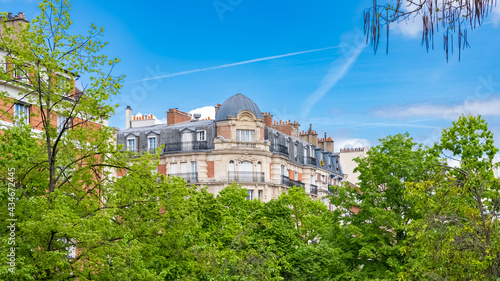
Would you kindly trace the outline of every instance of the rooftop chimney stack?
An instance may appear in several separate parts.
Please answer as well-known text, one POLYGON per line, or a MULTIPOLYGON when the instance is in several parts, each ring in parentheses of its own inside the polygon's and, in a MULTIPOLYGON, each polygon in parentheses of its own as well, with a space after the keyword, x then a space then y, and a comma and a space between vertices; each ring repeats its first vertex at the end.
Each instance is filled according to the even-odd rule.
POLYGON ((132 115, 132 110, 130 106, 127 106, 126 111, 125 109, 126 113, 126 129, 129 129, 131 127, 132 115))

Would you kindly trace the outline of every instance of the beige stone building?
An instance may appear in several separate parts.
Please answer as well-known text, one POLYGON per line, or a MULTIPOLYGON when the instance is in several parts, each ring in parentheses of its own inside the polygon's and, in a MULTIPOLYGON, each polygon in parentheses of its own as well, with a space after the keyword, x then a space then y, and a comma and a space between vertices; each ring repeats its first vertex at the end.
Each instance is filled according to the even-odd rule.
POLYGON ((298 122, 273 121, 273 116, 269 113, 262 113, 257 105, 247 97, 240 93, 229 98, 221 105, 217 106, 215 120, 200 120, 200 114, 191 115, 176 109, 170 109, 167 113, 167 124, 155 124, 153 115, 133 117, 131 108, 126 109, 126 129, 119 131, 117 136, 118 142, 124 145, 125 149, 133 151, 144 151, 163 146, 158 173, 183 177, 188 183, 208 187, 208 191, 216 194, 231 183, 236 182, 248 190, 248 198, 266 201, 276 198, 292 186, 301 186, 313 198, 322 199, 329 205, 325 197, 329 192, 329 186, 340 184, 344 177, 338 154, 334 152, 334 141, 330 138, 318 139, 318 134, 310 128, 305 132, 300 132, 298 122))
POLYGON ((339 156, 340 154, 340 163, 342 167, 344 173, 349 182, 357 186, 359 182, 358 176, 359 178, 360 173, 353 170, 357 167, 357 163, 353 160, 358 157, 366 157, 369 147, 362 147, 358 148, 346 148, 340 149, 339 156))

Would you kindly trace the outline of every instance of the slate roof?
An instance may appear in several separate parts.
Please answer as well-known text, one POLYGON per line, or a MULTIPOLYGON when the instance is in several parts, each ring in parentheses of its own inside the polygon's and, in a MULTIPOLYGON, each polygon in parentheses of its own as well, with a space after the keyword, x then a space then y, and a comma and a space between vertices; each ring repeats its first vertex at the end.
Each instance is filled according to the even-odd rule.
POLYGON ((229 116, 237 116, 240 112, 244 110, 248 110, 254 113, 257 118, 261 118, 262 114, 258 106, 250 99, 242 94, 237 94, 228 98, 221 106, 217 112, 215 117, 215 121, 220 121, 227 120, 229 116))

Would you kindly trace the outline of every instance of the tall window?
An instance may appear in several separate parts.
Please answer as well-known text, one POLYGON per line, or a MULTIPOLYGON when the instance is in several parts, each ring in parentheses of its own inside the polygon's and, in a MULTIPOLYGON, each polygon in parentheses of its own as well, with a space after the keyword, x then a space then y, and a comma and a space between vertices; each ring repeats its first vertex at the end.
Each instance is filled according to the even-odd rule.
POLYGON ((70 121, 68 117, 60 116, 58 116, 57 119, 58 133, 59 133, 64 129, 62 128, 68 129, 70 125, 70 121))
POLYGON ((135 139, 128 139, 127 142, 127 147, 128 151, 135 151, 136 149, 135 143, 135 139))
POLYGON ((235 170, 235 164, 233 160, 230 160, 229 165, 229 172, 234 172, 235 170))
POLYGON ((236 140, 240 142, 254 142, 254 137, 255 131, 253 130, 237 130, 237 135, 236 140))
POLYGON ((149 137, 148 140, 148 149, 153 152, 155 151, 157 146, 156 143, 156 137, 149 137))
POLYGON ((182 135, 182 151, 191 151, 193 146, 193 142, 192 144, 193 138, 193 133, 188 131, 189 132, 183 132, 182 135))
POLYGON ((16 103, 15 106, 14 114, 15 120, 15 124, 29 124, 29 105, 20 103, 16 103))
POLYGON ((196 161, 192 161, 191 164, 191 173, 197 173, 197 163, 196 161))
POLYGON ((172 163, 170 167, 170 174, 177 174, 177 163, 172 163))
POLYGON ((249 196, 245 198, 248 200, 253 200, 254 198, 254 191, 252 190, 247 190, 248 195, 249 196))
POLYGON ((205 141, 206 139, 206 135, 205 131, 200 131, 196 132, 197 137, 197 141, 205 141))
POLYGON ((298 144, 295 144, 294 147, 294 151, 293 149, 294 157, 295 161, 298 161, 298 144))

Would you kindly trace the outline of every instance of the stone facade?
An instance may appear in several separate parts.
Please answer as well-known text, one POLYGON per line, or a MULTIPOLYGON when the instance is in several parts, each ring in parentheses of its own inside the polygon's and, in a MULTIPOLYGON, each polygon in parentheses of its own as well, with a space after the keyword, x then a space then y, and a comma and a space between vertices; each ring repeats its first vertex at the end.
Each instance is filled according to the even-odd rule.
POLYGON ((163 147, 157 172, 167 175, 176 175, 185 178, 188 183, 207 187, 209 192, 216 194, 235 181, 249 191, 249 198, 267 201, 277 197, 292 186, 301 186, 312 198, 327 200, 323 198, 329 194, 329 186, 339 184, 344 177, 338 154, 324 149, 303 140, 298 131, 299 124, 295 122, 286 122, 274 128, 271 113, 262 113, 250 99, 240 94, 230 98, 221 106, 215 120, 203 120, 193 119, 172 125, 164 124, 137 128, 133 127, 118 132, 117 141, 129 150, 149 150, 154 141, 157 147, 163 147), (230 115, 221 117, 220 110, 230 115), (136 148, 126 147, 129 143, 136 148), (155 141, 149 140, 156 137, 155 141))

